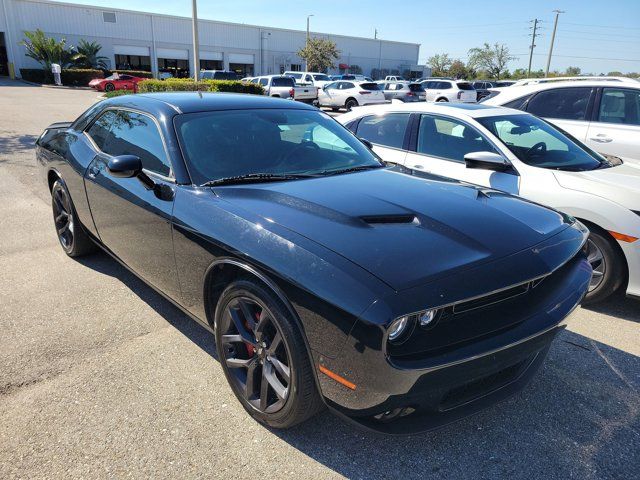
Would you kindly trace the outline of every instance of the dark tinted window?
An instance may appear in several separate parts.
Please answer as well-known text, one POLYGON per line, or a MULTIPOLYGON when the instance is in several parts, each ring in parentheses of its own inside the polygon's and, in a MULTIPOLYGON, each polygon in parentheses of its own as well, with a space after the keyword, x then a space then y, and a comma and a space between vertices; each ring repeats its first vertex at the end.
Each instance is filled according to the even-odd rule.
POLYGON ((200 73, 200 78, 203 79, 212 79, 213 77, 213 73, 208 71, 205 71, 200 73))
POLYGON ((269 81, 265 78, 260 78, 258 81, 259 84, 263 86, 267 86, 268 82, 269 81))
POLYGON ((474 90, 474 87, 469 83, 463 82, 459 82, 458 81, 457 86, 460 90, 474 90))
MULTIPOLYGON (((506 103, 502 106, 509 108, 512 108, 520 110, 524 110, 526 102, 532 97, 532 94, 531 94, 524 97, 519 98, 506 103)), ((493 92, 496 94, 492 96, 497 96, 500 92, 493 92)))
POLYGON ((403 147, 405 133, 409 119, 410 114, 400 113, 394 113, 381 116, 372 116, 364 117, 358 125, 357 131, 357 135, 362 138, 366 139, 373 143, 390 147, 399 148, 403 147))
POLYGON ((295 81, 290 77, 273 77, 271 82, 272 86, 277 87, 294 87, 295 85, 295 81))
POLYGON ((439 82, 430 81, 428 82, 426 82, 426 84, 425 88, 430 89, 435 89, 438 83, 439 82))
POLYGON ((604 88, 601 100, 598 117, 598 122, 634 125, 640 125, 640 90, 623 89, 615 88, 604 88))
POLYGON ((575 87, 571 88, 552 89, 540 92, 533 97, 529 102, 527 106, 527 111, 541 117, 561 119, 578 120, 584 120, 586 115, 586 111, 591 91, 590 87, 575 87))
POLYGON ((349 82, 340 82, 340 89, 348 89, 355 88, 355 86, 353 83, 349 82))
POLYGON ((413 92, 420 92, 424 91, 424 90, 421 84, 420 84, 414 83, 416 84, 412 84, 408 85, 409 90, 413 92))
POLYGON ((236 80, 238 77, 237 73, 231 72, 218 71, 213 74, 213 78, 217 80, 236 80))
POLYGON ((361 83, 359 87, 364 90, 374 91, 379 90, 379 88, 378 84, 374 83, 361 83))
POLYGON ((348 75, 343 75, 342 78, 344 80, 354 80, 356 79, 355 75, 350 75, 346 74, 348 75))
POLYGON ((111 156, 128 155, 135 155, 141 158, 144 168, 166 176, 170 175, 170 165, 165 152, 163 142, 157 127, 153 120, 148 116, 133 112, 122 110, 106 110, 96 121, 87 132, 101 151, 111 156))
POLYGON ((418 135, 417 152, 428 155, 462 162, 466 153, 484 151, 499 153, 484 137, 480 132, 471 126, 457 120, 429 115, 421 115, 418 135))
POLYGON ((438 86, 436 88, 443 90, 446 89, 451 89, 452 87, 451 83, 449 82, 438 82, 438 86))
POLYGON ((381 166, 375 156, 345 128, 324 114, 317 111, 289 109, 266 109, 262 110, 243 110, 215 111, 181 115, 176 118, 176 130, 194 182, 202 184, 209 180, 253 173, 292 174, 319 174, 328 171, 360 166, 381 166))

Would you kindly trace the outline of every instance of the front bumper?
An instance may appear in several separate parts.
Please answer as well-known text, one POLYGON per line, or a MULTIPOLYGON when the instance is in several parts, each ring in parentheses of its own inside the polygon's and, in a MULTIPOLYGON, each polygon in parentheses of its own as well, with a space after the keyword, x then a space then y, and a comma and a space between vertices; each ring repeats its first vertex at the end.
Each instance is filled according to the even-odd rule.
POLYGON ((628 284, 626 293, 628 295, 640 298, 640 240, 636 240, 635 242, 629 243, 618 241, 618 244, 623 251, 628 267, 628 284))
MULTIPOLYGON (((472 316, 463 318, 459 328, 466 328, 468 323, 487 321, 500 315, 509 315, 516 319, 505 328, 454 344, 402 357, 391 358, 385 347, 385 336, 377 336, 376 327, 361 321, 357 322, 342 353, 334 360, 320 359, 320 363, 330 370, 339 374, 356 385, 355 391, 346 388, 323 375, 319 375, 322 392, 329 406, 339 414, 366 428, 390 434, 410 434, 433 429, 479 411, 521 390, 533 376, 542 363, 553 339, 564 327, 566 317, 578 306, 586 291, 591 275, 591 268, 582 254, 578 254, 560 269, 543 280, 528 296, 484 307, 472 316), (393 420, 375 418, 389 411, 393 420)), ((435 329, 423 334, 435 333, 435 329)))

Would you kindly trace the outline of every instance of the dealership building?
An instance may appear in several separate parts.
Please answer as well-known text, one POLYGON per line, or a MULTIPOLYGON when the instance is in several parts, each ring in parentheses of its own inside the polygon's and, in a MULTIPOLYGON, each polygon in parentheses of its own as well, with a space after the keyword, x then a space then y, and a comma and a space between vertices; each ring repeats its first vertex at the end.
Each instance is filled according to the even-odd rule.
MULTIPOLYGON (((193 76, 192 25, 191 18, 108 8, 100 6, 89 6, 40 0, 0 0, 0 76, 14 73, 20 77, 20 68, 39 68, 39 64, 25 55, 25 48, 19 43, 24 37, 24 31, 43 30, 47 36, 66 39, 69 45, 77 45, 80 39, 98 42, 102 47, 100 54, 106 57, 111 69, 147 70, 156 75, 160 72, 168 72, 175 76, 193 76)), ((286 70, 304 70, 304 61, 295 54, 306 42, 306 31, 293 30, 201 19, 198 23, 200 50, 200 69, 220 69, 233 70, 242 76, 280 73, 286 70)), ((414 77, 427 75, 429 70, 417 65, 420 44, 311 32, 311 36, 324 38, 335 42, 341 55, 331 73, 362 72, 366 75, 385 73, 410 73, 414 77)), ((301 23, 307 18, 301 15, 301 23)))

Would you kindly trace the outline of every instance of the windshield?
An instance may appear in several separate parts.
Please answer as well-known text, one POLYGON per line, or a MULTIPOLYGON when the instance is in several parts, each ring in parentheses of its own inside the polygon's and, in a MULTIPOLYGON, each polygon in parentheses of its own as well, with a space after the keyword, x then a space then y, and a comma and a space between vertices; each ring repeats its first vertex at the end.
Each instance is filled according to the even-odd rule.
POLYGON ((380 85, 379 85, 375 83, 362 83, 358 86, 361 88, 365 90, 374 91, 381 90, 380 85))
POLYGON ((194 183, 201 185, 207 182, 224 178, 256 174, 292 175, 299 174, 311 175, 328 174, 332 171, 361 167, 381 167, 382 165, 375 155, 350 132, 325 114, 317 111, 286 109, 262 109, 255 110, 220 111, 185 114, 176 117, 176 130, 194 183))
POLYGON ((578 142, 544 121, 531 115, 506 115, 501 116, 478 118, 477 121, 499 138, 519 160, 525 163, 536 167, 561 170, 574 171, 592 170, 607 165, 606 161, 597 154, 578 142))
POLYGON ((330 77, 328 75, 322 74, 315 74, 314 73, 313 78, 315 81, 330 81, 330 77))
POLYGON ((298 80, 302 78, 302 73, 288 73, 287 76, 291 77, 298 80))
POLYGON ((271 83, 272 87, 291 87, 295 86, 295 82, 293 78, 292 78, 288 76, 284 77, 273 77, 271 83))

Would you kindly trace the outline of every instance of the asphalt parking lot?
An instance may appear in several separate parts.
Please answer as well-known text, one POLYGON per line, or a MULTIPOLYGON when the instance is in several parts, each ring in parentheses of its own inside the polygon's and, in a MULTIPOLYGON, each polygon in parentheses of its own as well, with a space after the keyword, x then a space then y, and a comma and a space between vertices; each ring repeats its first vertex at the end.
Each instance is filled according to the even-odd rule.
POLYGON ((568 328, 555 342, 544 368, 521 394, 480 414, 431 433, 408 437, 387 437, 362 431, 325 412, 298 428, 284 432, 269 430, 250 419, 228 388, 216 356, 213 337, 105 254, 97 254, 78 261, 67 258, 59 247, 52 224, 48 193, 40 181, 34 160, 34 141, 45 126, 55 121, 72 120, 97 99, 92 91, 35 87, 4 80, 0 86, 0 478, 225 477, 369 478, 638 478, 640 464, 640 303, 620 296, 595 308, 580 308, 574 314, 568 328))

